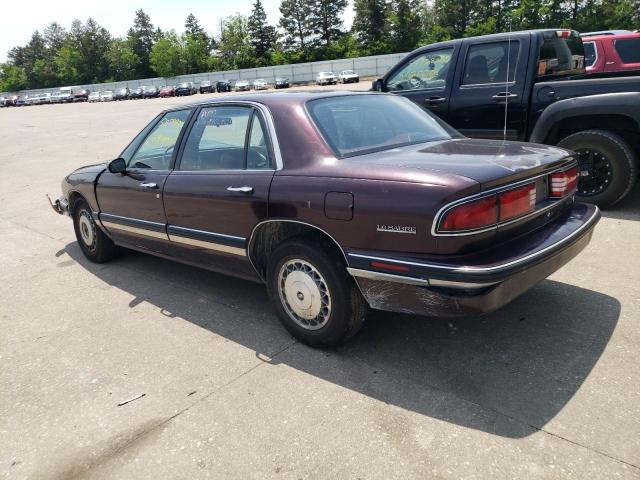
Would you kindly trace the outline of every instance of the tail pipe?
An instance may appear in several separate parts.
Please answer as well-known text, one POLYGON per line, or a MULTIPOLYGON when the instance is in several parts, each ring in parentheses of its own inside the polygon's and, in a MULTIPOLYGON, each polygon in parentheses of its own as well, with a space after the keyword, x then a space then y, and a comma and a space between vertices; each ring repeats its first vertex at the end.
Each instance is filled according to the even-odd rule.
POLYGON ((69 215, 69 205, 67 200, 63 197, 58 198, 55 202, 51 200, 50 196, 47 193, 46 196, 50 205, 55 212, 61 215, 69 215))

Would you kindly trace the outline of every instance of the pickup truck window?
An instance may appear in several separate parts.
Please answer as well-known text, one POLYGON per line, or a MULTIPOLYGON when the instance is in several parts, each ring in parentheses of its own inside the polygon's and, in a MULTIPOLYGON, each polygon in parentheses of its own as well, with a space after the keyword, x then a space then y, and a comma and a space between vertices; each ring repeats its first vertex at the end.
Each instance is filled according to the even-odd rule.
POLYGON ((390 149, 400 146, 451 138, 456 134, 430 114, 409 100, 399 96, 373 95, 363 95, 359 96, 344 96, 315 100, 308 102, 309 113, 328 143, 339 157, 346 157, 390 149))
POLYGON ((623 63, 640 63, 640 38, 630 38, 628 39, 621 39, 615 40, 615 49, 623 63))
POLYGON ((493 43, 472 45, 468 50, 463 77, 463 85, 472 85, 498 83, 503 83, 507 81, 515 81, 515 75, 516 67, 520 46, 520 42, 516 40, 510 42, 506 41, 493 43), (507 64, 509 69, 509 74, 507 77, 507 64))
POLYGON ((577 32, 573 31, 558 31, 556 32, 545 32, 540 50, 538 65, 538 76, 542 77, 579 74, 585 73, 584 66, 584 50, 582 41, 577 32))
POLYGON ((586 67, 590 67, 596 62, 597 58, 597 52, 595 42, 584 42, 585 64, 586 67))
POLYGON ((391 91, 416 90, 423 89, 435 89, 444 90, 454 48, 447 48, 445 49, 427 52, 419 55, 410 61, 399 70, 387 79, 387 89, 391 91))

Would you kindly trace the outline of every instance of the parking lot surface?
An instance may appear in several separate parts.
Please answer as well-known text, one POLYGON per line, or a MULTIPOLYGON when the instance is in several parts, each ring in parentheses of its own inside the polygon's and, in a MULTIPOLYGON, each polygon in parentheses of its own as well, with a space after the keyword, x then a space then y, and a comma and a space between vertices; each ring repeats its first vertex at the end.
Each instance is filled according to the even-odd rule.
POLYGON ((132 252, 109 264, 97 265, 86 261, 77 247, 70 219, 52 213, 44 194, 59 195, 61 178, 78 166, 112 159, 149 120, 165 107, 213 96, 201 95, 187 98, 0 109, 0 478, 17 479, 120 478, 124 479, 265 478, 291 479, 524 478, 640 478, 640 195, 637 190, 623 204, 605 213, 588 248, 567 266, 501 310, 483 317, 449 321, 371 311, 362 333, 341 349, 315 350, 294 341, 278 323, 262 286, 132 252))

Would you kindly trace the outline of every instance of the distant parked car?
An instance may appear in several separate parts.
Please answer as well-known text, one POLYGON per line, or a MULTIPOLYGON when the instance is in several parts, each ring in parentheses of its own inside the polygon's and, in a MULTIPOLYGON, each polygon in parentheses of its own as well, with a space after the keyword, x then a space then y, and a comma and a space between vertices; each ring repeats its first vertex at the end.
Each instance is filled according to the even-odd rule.
POLYGON ((336 85, 337 83, 337 79, 336 75, 332 72, 320 72, 316 78, 316 84, 319 85, 336 85))
POLYGON ((91 92, 87 89, 82 89, 78 91, 73 93, 72 97, 73 97, 72 101, 75 102, 84 102, 88 101, 88 98, 91 92))
POLYGON ((177 97, 178 96, 192 95, 197 92, 196 88, 194 86, 193 82, 184 82, 179 85, 178 86, 175 91, 177 97))
POLYGON ((240 79, 235 82, 234 89, 237 92, 242 91, 246 91, 250 90, 250 85, 248 81, 240 79))
POLYGON ((276 89, 285 88, 289 88, 290 86, 290 82, 288 78, 278 77, 275 78, 274 87, 276 89))
POLYGON ((50 92, 48 92, 41 95, 40 95, 38 104, 49 104, 51 103, 52 95, 50 92))
POLYGON ((231 92, 232 88, 230 82, 226 80, 218 80, 216 83, 216 90, 218 93, 227 92, 231 92))
POLYGON ((119 101, 124 100, 128 100, 129 98, 130 93, 129 88, 125 87, 117 90, 114 96, 114 99, 119 101))
POLYGON ((359 83, 360 78, 358 74, 352 70, 344 70, 340 72, 338 76, 338 80, 343 84, 350 83, 359 83))
POLYGON ((142 89, 142 94, 143 98, 155 98, 159 96, 159 88, 155 86, 143 86, 142 89))
POLYGON ((176 95, 175 90, 176 90, 175 86, 165 86, 160 89, 159 93, 159 97, 172 97, 176 95))
POLYGON ((15 106, 25 106, 27 105, 25 96, 18 96, 17 100, 16 98, 15 106))
POLYGON ((88 102, 92 103, 101 101, 101 92, 97 91, 93 91, 95 92, 91 92, 88 96, 88 102))
POLYGON ((58 103, 69 103, 73 101, 73 97, 74 93, 72 87, 61 87, 58 94, 57 95, 57 99, 58 103))
POLYGON ((582 37, 585 55, 585 65, 588 73, 634 71, 636 70, 640 71, 640 33, 629 32, 620 34, 600 34, 582 37))
POLYGON ((141 99, 143 96, 143 88, 141 87, 139 87, 132 90, 130 90, 129 97, 131 99, 141 99))
POLYGON ((258 79, 254 80, 253 85, 254 90, 267 90, 269 87, 269 85, 265 79, 258 79))
POLYGON ((17 101, 19 97, 16 95, 10 95, 6 97, 5 98, 4 103, 5 105, 3 106, 16 106, 17 101))
POLYGON ((0 108, 6 107, 6 97, 2 96, 0 96, 0 108))
POLYGON ((199 92, 200 94, 209 93, 213 93, 215 90, 213 86, 211 81, 204 81, 200 83, 199 92))
POLYGON ((113 101, 114 99, 114 92, 110 90, 108 90, 100 93, 100 101, 104 102, 113 101))

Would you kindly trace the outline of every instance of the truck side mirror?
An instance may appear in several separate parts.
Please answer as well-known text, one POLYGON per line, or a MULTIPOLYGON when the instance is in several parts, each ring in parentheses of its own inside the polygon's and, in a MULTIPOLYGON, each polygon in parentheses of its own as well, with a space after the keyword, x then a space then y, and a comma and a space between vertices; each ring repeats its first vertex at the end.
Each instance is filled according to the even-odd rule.
POLYGON ((377 79, 372 82, 372 86, 371 90, 374 91, 383 91, 384 84, 383 79, 377 79))
POLYGON ((110 173, 117 174, 125 174, 126 172, 126 163, 124 159, 122 158, 117 158, 109 162, 107 167, 110 173))

